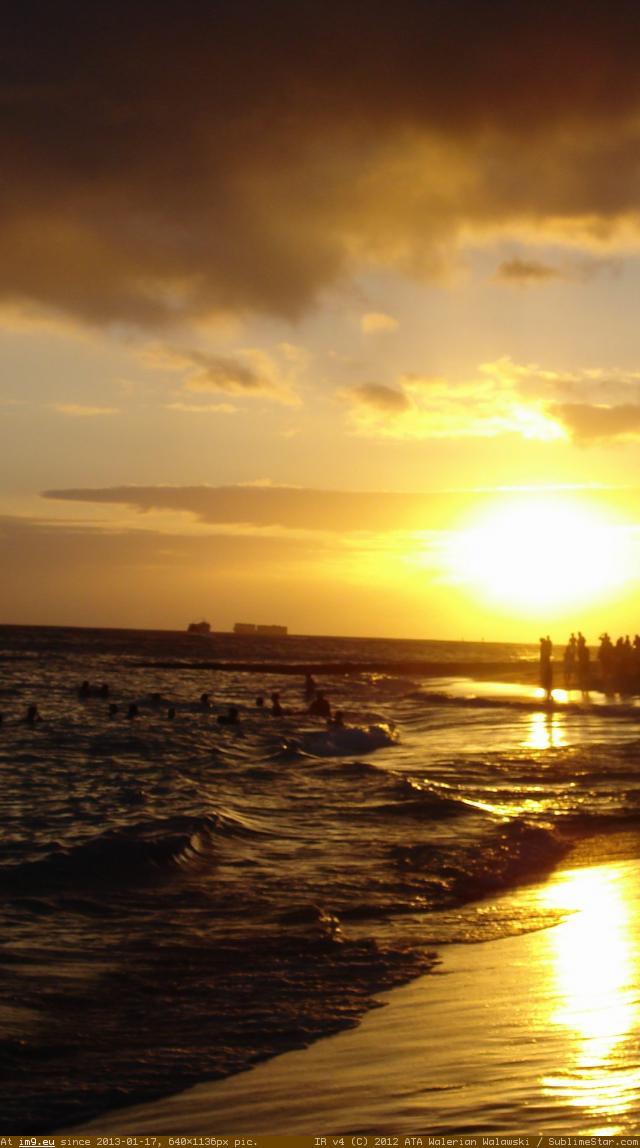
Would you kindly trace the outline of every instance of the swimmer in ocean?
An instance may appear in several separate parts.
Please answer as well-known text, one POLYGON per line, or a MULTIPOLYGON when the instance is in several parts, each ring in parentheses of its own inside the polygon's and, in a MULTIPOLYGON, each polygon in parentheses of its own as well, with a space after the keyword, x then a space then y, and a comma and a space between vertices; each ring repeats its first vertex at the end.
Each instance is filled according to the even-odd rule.
POLYGON ((309 707, 308 712, 310 715, 324 717, 328 719, 331 717, 331 709, 329 701, 325 696, 323 692, 319 691, 314 700, 309 707))
POLYGON ((227 714, 220 714, 217 719, 218 724, 225 725, 239 725, 239 712, 237 706, 229 706, 228 709, 227 714))

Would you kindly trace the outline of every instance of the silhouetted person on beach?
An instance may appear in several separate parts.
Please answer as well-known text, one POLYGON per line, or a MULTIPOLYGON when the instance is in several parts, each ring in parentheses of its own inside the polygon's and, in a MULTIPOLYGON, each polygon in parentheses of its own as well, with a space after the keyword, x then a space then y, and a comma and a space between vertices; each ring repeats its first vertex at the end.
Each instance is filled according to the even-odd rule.
POLYGON ((91 690, 90 684, 88 680, 84 680, 78 688, 78 696, 81 698, 86 698, 90 696, 91 690))
POLYGON ((256 697, 255 702, 255 706, 258 708, 264 708, 264 697, 260 695, 256 697))
POLYGON ((210 705, 210 696, 208 692, 203 692, 200 698, 200 705, 205 709, 209 709, 210 705))
POLYGON ((176 710, 174 706, 169 706, 167 710, 167 720, 172 721, 175 719, 176 714, 176 710))
POLYGON ((271 708, 271 712, 272 716, 276 717, 280 717, 284 715, 284 711, 280 703, 279 697, 279 693, 272 693, 271 698, 272 704, 271 708))
POLYGON ((24 724, 33 725, 42 720, 41 716, 36 705, 30 705, 27 710, 24 720, 24 724))
POLYGON ((310 673, 306 673, 305 678, 304 689, 305 699, 310 700, 316 695, 317 686, 313 677, 310 673))
POLYGON ((111 719, 115 718, 118 712, 118 705, 113 702, 109 704, 108 711, 108 717, 111 719))
POLYGON ((615 656, 613 643, 607 631, 599 637, 600 644, 598 654, 602 687, 605 693, 610 692, 614 686, 614 668, 615 656))
POLYGON ((133 720, 138 718, 139 714, 139 709, 137 703, 131 703, 128 708, 127 715, 127 720, 133 720))
POLYGON ((545 701, 550 702, 553 683, 552 650, 552 643, 549 635, 540 638, 540 684, 545 693, 545 701))
POLYGON ((575 679, 577 656, 577 640, 574 633, 572 633, 564 653, 563 661, 564 683, 566 689, 570 689, 575 683, 575 679))
POLYGON ((578 686, 583 693, 588 692, 590 684, 590 652, 587 646, 585 636, 580 632, 578 632, 577 641, 577 670, 578 686))

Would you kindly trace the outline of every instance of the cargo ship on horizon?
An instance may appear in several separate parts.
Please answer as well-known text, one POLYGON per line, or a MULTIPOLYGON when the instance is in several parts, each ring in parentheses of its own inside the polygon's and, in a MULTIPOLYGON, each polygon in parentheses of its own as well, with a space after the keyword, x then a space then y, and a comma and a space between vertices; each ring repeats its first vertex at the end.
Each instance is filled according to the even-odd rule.
POLYGON ((233 633, 239 635, 278 636, 287 636, 288 632, 287 626, 270 624, 243 623, 239 622, 234 624, 233 633))

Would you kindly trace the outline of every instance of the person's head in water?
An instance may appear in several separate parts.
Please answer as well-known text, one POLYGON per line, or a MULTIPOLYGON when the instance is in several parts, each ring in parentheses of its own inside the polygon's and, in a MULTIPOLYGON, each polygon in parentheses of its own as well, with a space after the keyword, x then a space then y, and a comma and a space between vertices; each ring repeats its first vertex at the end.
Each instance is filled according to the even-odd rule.
POLYGON ((255 700, 255 704, 257 708, 263 708, 264 706, 264 697, 260 695, 261 696, 257 696, 255 700))
POLYGON ((237 706, 229 706, 226 715, 219 715, 217 720, 219 724, 228 725, 234 725, 239 724, 239 712, 237 706))
POLYGON ((128 708, 127 714, 127 718, 130 720, 136 719, 139 715, 139 711, 138 707, 136 703, 131 703, 128 708))
POLYGON ((207 691, 201 694, 200 703, 204 708, 208 708, 210 703, 210 695, 207 691))

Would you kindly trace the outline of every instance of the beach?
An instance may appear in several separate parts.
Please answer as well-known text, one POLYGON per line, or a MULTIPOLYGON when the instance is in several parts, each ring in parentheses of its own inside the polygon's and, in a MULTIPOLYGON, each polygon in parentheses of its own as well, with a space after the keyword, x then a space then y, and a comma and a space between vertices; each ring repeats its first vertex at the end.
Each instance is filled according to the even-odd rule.
MULTIPOLYGON (((640 862, 627 854, 634 843, 627 838, 605 843, 609 855, 620 852, 616 860, 594 862, 605 842, 557 872, 546 882, 509 895, 509 911, 526 911, 540 902, 561 908, 567 917, 553 927, 477 945, 453 945, 442 951, 437 971, 379 998, 384 1007, 370 1013, 356 1030, 320 1041, 305 1052, 292 1052, 223 1082, 200 1086, 164 1100, 106 1115, 82 1128, 85 1132, 170 1134, 267 1133, 320 1135, 330 1133, 519 1133, 619 1135, 637 1128, 640 1075, 637 1052, 637 1028, 640 1015, 640 862)), ((505 911, 506 904, 497 902, 490 911, 505 911)))

